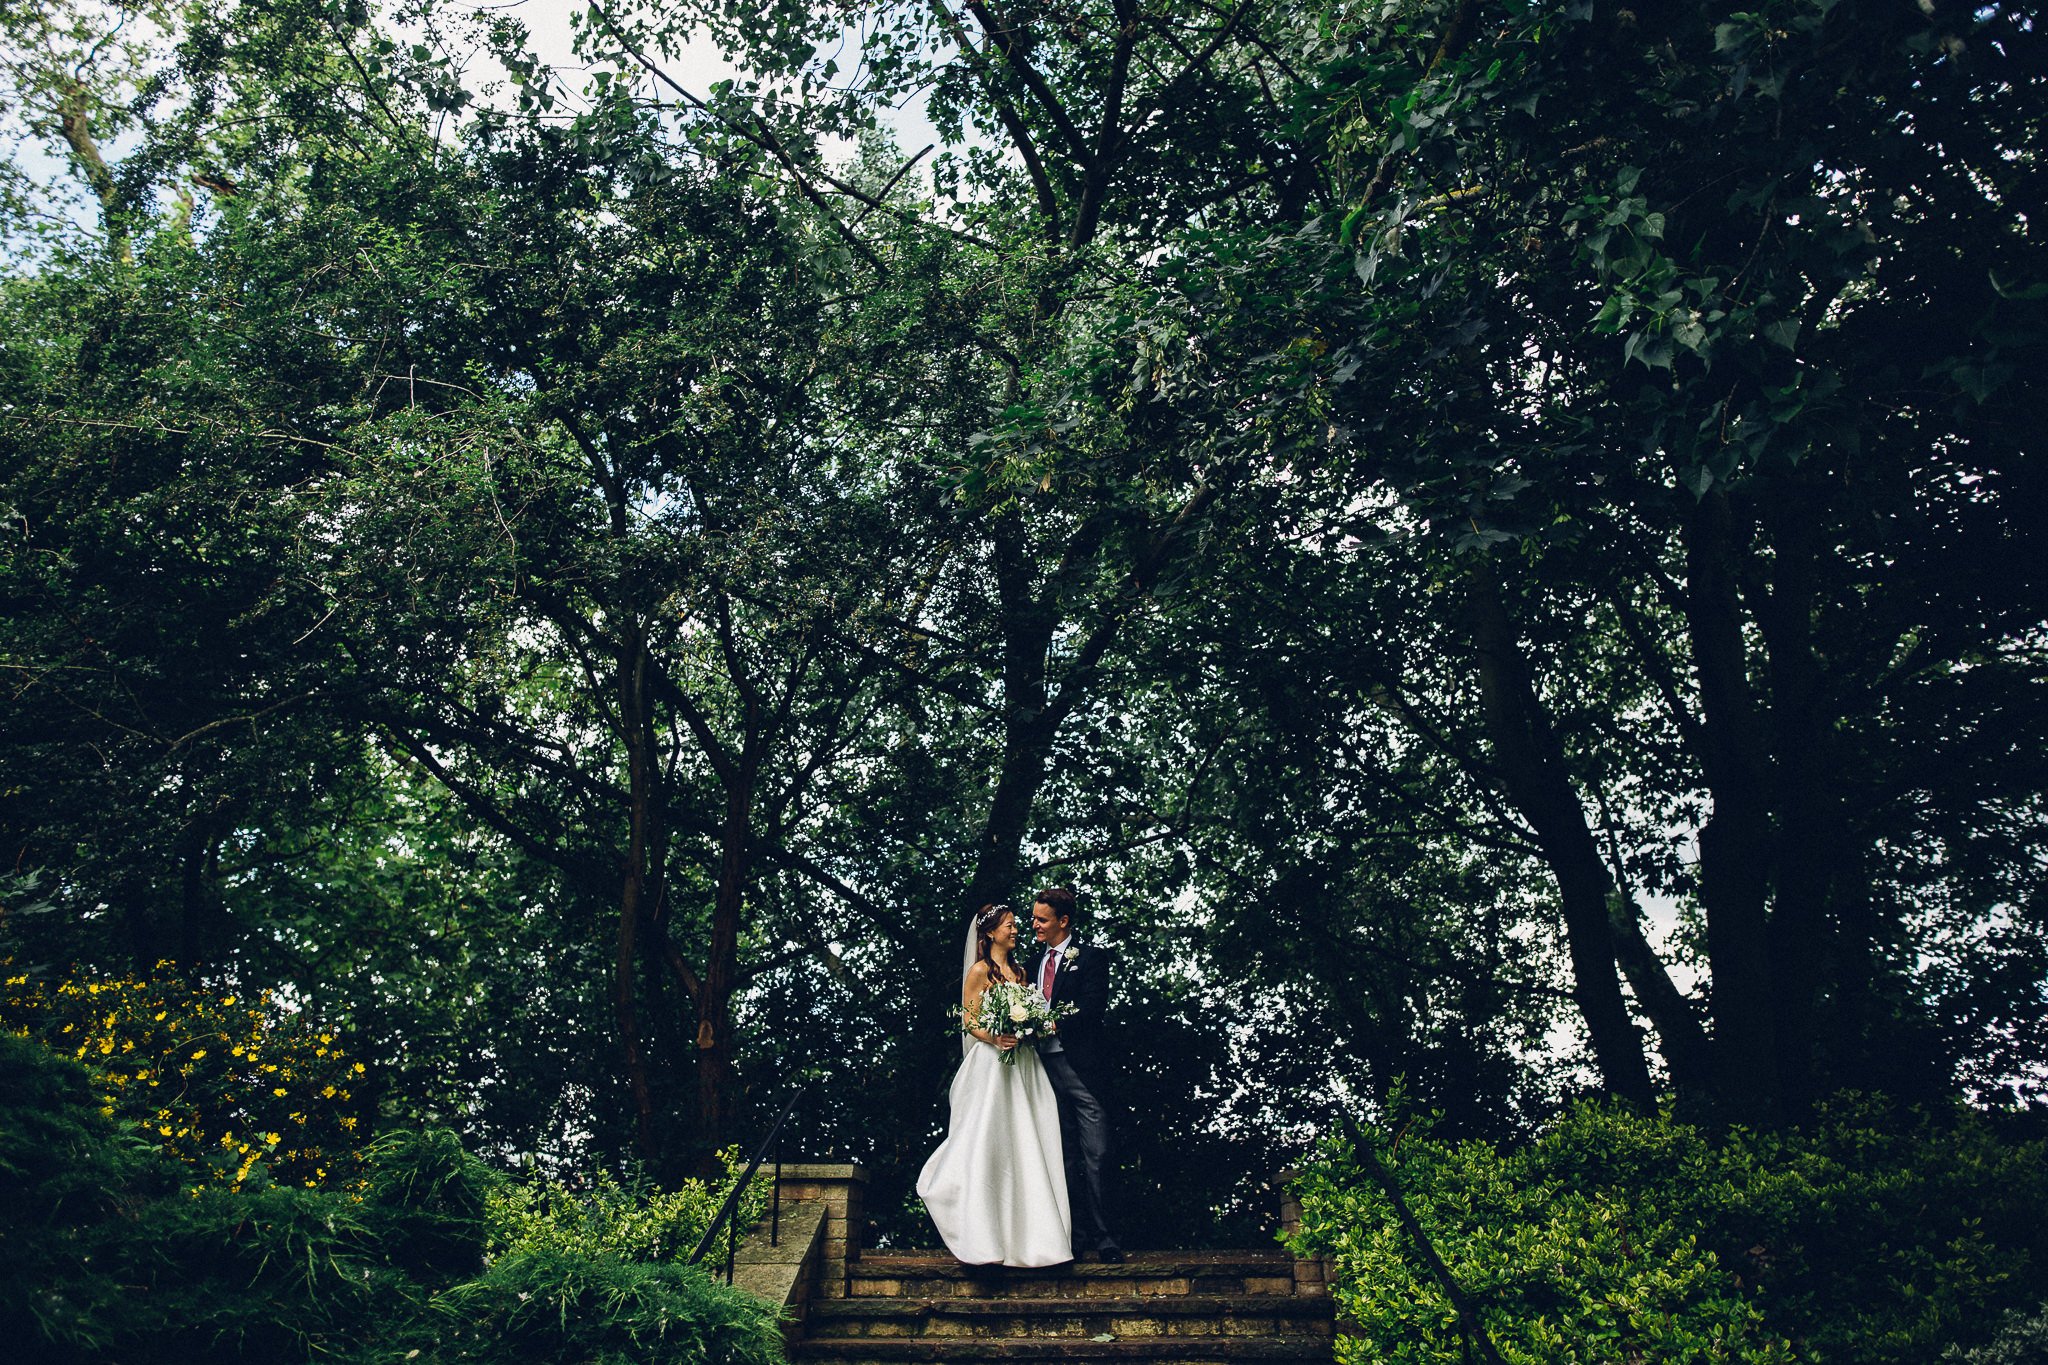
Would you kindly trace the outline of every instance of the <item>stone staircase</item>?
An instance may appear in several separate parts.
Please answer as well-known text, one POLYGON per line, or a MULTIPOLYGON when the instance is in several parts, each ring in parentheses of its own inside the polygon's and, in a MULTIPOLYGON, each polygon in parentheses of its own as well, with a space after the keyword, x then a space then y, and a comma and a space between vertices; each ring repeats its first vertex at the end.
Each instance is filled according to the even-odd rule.
MULTIPOLYGON (((866 1173, 854 1164, 785 1165, 778 1173, 783 1202, 780 1235, 772 1244, 756 1230, 740 1253, 736 1283, 786 1309, 789 1358, 794 1362, 833 1362, 840 1365, 895 1365, 900 1362, 1176 1362, 1180 1365, 1224 1365, 1252 1361, 1291 1365, 1330 1365, 1334 1358, 1333 1306, 1319 1262, 1295 1260, 1282 1250, 1137 1252, 1120 1264, 1087 1263, 1039 1270, 970 1269, 943 1252, 864 1252, 859 1240, 866 1173)), ((1291 1202, 1283 1201, 1282 1224, 1299 1217, 1291 1202)))
POLYGON ((1170 1361, 1190 1365, 1251 1361, 1328 1365, 1333 1358, 1332 1307, 1325 1295, 1298 1293, 1292 1258, 1276 1251, 1135 1253, 1121 1265, 1090 1263, 1043 1271, 969 1269, 943 1253, 865 1254, 849 1266, 846 1297, 813 1301, 791 1359, 869 1365, 891 1362, 1040 1361, 1170 1361))

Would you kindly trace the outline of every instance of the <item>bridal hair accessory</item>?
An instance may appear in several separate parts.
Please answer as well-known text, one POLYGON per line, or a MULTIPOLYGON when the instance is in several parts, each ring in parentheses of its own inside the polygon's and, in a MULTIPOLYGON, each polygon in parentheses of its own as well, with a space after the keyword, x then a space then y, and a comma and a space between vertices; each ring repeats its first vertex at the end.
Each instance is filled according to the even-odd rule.
MULTIPOLYGON (((997 903, 989 905, 970 915, 964 937, 961 974, 963 983, 980 957, 982 939, 998 926, 1004 913, 1014 913, 1009 905, 997 903)), ((962 1036, 963 1057, 975 1041, 968 1036, 962 1036)))

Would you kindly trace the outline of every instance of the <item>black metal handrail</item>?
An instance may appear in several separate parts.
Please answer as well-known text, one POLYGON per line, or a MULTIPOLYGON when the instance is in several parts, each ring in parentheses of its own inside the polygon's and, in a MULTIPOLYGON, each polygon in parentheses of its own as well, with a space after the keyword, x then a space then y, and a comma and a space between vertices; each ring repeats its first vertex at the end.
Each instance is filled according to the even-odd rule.
POLYGON ((798 1083, 767 1135, 760 1144, 686 1263, 698 1264, 713 1244, 722 1226, 726 1233, 725 1279, 728 1284, 733 1282, 736 1251, 736 1213, 745 1190, 770 1150, 774 1151, 775 1176, 771 1209, 771 1245, 779 1245, 780 1188, 782 1159, 779 1138, 794 1109, 820 1075, 815 1070, 803 1070, 794 1078, 798 1083))

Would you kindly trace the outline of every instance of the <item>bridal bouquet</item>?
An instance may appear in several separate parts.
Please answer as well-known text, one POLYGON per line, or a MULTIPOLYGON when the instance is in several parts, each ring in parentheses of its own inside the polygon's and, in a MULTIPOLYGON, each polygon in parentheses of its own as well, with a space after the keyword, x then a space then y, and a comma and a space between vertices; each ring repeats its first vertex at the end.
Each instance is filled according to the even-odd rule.
POLYGON ((1015 1036, 1019 1041, 1019 1047, 999 1052, 1004 1065, 1014 1065, 1021 1046, 1032 1045, 1053 1032, 1051 1026, 1059 1016, 1072 1011, 1071 1003, 1053 1007, 1034 984, 997 981, 991 984, 981 997, 975 1018, 963 1021, 963 1030, 970 1031, 978 1029, 993 1035, 1015 1036))

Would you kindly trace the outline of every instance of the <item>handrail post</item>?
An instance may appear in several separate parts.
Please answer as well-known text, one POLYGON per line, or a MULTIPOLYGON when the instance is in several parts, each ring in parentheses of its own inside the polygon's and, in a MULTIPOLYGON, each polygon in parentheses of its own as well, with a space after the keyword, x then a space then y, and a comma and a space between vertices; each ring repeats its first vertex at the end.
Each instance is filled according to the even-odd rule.
POLYGON ((799 1101, 816 1078, 813 1074, 804 1076, 796 1091, 785 1105, 769 1134, 757 1148, 686 1263, 696 1265, 715 1243, 720 1224, 724 1224, 727 1238, 727 1282, 732 1282, 736 1253, 736 1217, 741 1196, 772 1147, 775 1155, 777 1186, 775 1193, 775 1235, 779 1236, 779 1199, 781 1168, 781 1133, 799 1101))

